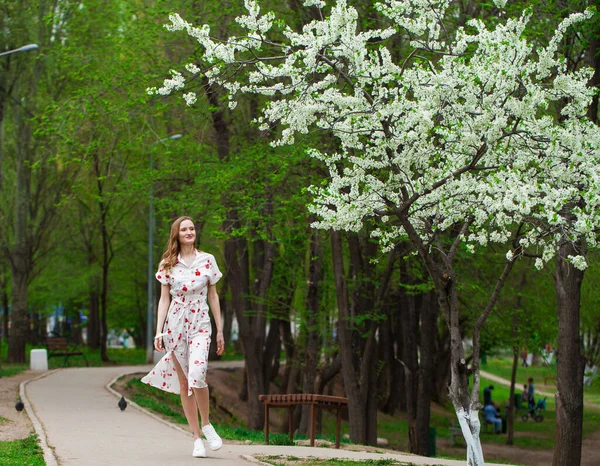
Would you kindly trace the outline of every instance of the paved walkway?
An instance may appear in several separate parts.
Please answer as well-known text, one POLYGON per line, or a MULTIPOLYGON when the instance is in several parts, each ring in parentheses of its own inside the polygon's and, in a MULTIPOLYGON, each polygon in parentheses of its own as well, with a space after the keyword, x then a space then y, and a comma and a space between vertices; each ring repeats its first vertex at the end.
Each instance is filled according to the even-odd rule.
POLYGON ((46 461, 49 466, 57 463, 62 466, 123 465, 132 466, 154 464, 181 465, 196 465, 201 464, 223 466, 248 464, 253 461, 252 455, 292 455, 300 457, 343 457, 356 460, 390 458, 421 465, 465 465, 464 461, 458 461, 427 458, 403 454, 383 454, 321 448, 278 446, 226 444, 217 452, 208 451, 209 459, 195 459, 191 457, 192 435, 173 425, 132 406, 121 412, 117 407, 118 398, 106 387, 113 379, 124 374, 149 370, 151 366, 115 367, 61 369, 23 384, 21 391, 43 446, 47 443, 54 451, 56 462, 51 458, 52 452, 46 448, 46 461))

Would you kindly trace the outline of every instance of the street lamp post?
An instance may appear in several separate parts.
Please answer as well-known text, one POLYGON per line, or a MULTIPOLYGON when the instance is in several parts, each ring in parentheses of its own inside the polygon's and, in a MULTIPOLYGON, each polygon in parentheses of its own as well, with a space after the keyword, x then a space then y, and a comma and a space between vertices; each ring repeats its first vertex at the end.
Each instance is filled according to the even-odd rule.
POLYGON ((37 44, 29 44, 19 48, 2 52, 1 51, 0 56, 2 56, 20 52, 24 52, 32 50, 36 50, 39 49, 39 48, 37 44))
MULTIPOLYGON (((154 347, 154 341, 153 333, 155 308, 154 301, 154 269, 153 248, 154 238, 153 240, 154 224, 153 189, 153 183, 151 179, 150 184, 149 199, 148 234, 148 256, 147 279, 147 330, 146 353, 146 359, 147 363, 153 363, 154 347)), ((170 140, 177 140, 183 136, 180 134, 176 134, 162 139, 154 143, 149 155, 150 163, 150 172, 151 176, 154 168, 153 163, 153 156, 154 150, 157 144, 170 140)))

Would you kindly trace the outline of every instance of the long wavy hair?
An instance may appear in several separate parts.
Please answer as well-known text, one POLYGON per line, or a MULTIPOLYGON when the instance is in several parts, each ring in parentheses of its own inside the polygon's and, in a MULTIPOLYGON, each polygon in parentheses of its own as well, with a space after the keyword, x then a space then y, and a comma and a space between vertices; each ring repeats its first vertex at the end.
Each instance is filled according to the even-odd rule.
POLYGON ((183 216, 178 218, 172 223, 168 242, 165 251, 162 256, 161 265, 166 271, 170 271, 174 265, 178 264, 178 256, 180 252, 179 233, 181 223, 186 220, 190 220, 194 224, 193 219, 187 216, 183 216))

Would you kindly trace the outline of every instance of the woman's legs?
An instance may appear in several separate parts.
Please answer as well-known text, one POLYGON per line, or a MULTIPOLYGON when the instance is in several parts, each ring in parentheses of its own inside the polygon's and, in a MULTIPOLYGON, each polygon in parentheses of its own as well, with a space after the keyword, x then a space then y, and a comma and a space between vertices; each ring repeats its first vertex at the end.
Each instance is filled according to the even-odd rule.
MULTIPOLYGON (((194 437, 194 440, 201 437, 200 429, 198 423, 198 409, 196 404, 197 402, 193 394, 188 397, 188 384, 187 377, 180 365, 174 353, 172 353, 172 357, 179 381, 180 387, 180 396, 184 412, 189 425, 194 437)), ((195 393, 198 389, 194 389, 195 393)))
POLYGON ((202 427, 210 424, 209 417, 209 391, 208 387, 203 388, 192 388, 195 396, 195 401, 200 412, 201 422, 202 427))
POLYGON ((201 414, 201 419, 202 431, 208 443, 209 449, 216 450, 220 449, 223 443, 221 438, 210 423, 209 418, 209 391, 208 386, 204 388, 193 388, 196 401, 201 414))

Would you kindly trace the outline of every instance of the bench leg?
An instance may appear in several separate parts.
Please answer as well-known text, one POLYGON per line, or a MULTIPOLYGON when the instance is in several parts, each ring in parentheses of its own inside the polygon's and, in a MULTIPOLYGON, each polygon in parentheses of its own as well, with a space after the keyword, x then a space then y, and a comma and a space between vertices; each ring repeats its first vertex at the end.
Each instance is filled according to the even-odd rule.
POLYGON ((341 415, 342 411, 342 407, 338 407, 337 412, 336 436, 336 448, 339 449, 340 447, 340 443, 341 423, 342 417, 341 415))
POLYGON ((294 411, 295 407, 296 406, 292 405, 289 408, 289 438, 291 442, 293 442, 294 432, 294 411))
POLYGON ((268 446, 269 440, 269 405, 265 401, 264 406, 264 426, 265 444, 267 444, 268 446))
POLYGON ((311 407, 310 428, 310 446, 314 448, 315 441, 315 437, 316 417, 316 413, 317 405, 312 403, 311 407))

